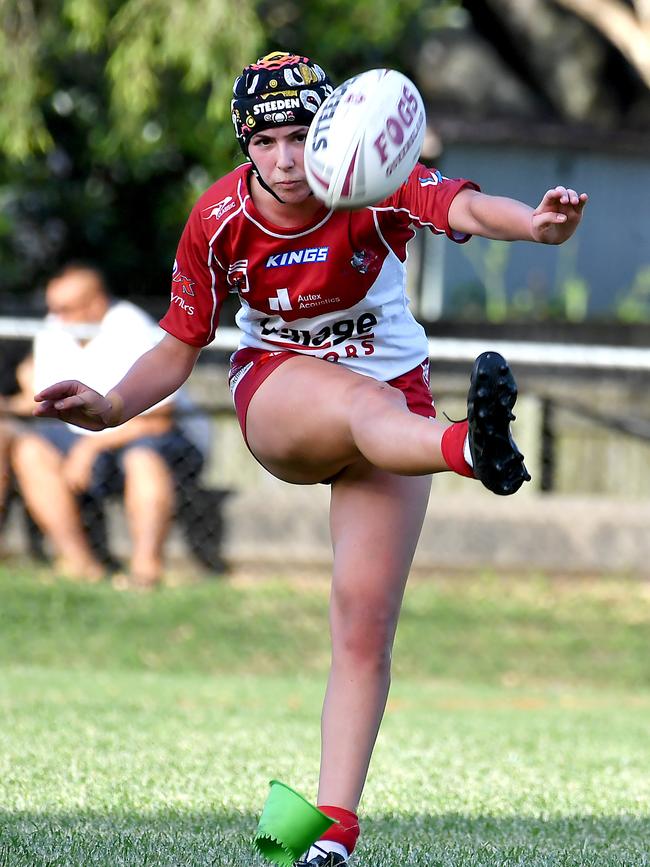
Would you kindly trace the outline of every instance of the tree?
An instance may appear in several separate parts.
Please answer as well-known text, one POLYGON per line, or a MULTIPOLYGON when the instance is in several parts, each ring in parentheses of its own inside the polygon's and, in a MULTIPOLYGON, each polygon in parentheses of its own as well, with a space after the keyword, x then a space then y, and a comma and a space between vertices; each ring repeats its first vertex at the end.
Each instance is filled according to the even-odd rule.
MULTIPOLYGON (((541 0, 463 0, 463 6, 471 16, 472 30, 481 37, 483 45, 502 66, 503 80, 518 88, 538 117, 552 121, 566 121, 606 129, 626 127, 632 129, 646 126, 650 105, 650 92, 635 68, 606 34, 568 7, 577 4, 592 11, 603 5, 615 5, 632 24, 636 20, 633 8, 621 0, 556 0, 551 3, 541 0)), ((481 78, 484 90, 487 83, 481 78)))
POLYGON ((4 96, 0 108, 0 261, 3 287, 30 292, 61 260, 81 256, 101 262, 118 291, 164 296, 180 226, 195 198, 215 176, 233 167, 237 155, 229 114, 233 69, 241 69, 260 49, 263 34, 250 0, 56 0, 47 4, 29 0, 0 0, 0 89, 4 96))
POLYGON ((459 1, 438 0, 433 11, 421 0, 311 0, 307 5, 293 0, 273 4, 264 0, 9 0, 0 0, 0 253, 0 280, 15 291, 30 292, 61 260, 82 255, 102 263, 118 291, 164 297, 179 231, 195 198, 215 178, 241 161, 228 114, 233 75, 252 59, 275 48, 309 53, 338 80, 371 65, 395 65, 408 70, 425 11, 435 27, 459 1))
POLYGON ((636 70, 648 88, 650 88, 650 0, 631 0, 631 4, 620 0, 553 0, 556 4, 580 17, 598 30, 619 50, 636 70))
POLYGON ((174 117, 175 106, 165 101, 173 94, 177 100, 199 94, 202 111, 213 124, 228 118, 228 103, 232 69, 242 66, 259 47, 263 35, 250 0, 193 0, 117 0, 111 4, 100 0, 59 0, 41 5, 32 0, 0 0, 0 86, 4 95, 0 119, 0 154, 19 160, 52 148, 56 142, 47 117, 51 108, 61 116, 78 111, 76 77, 80 72, 86 95, 93 86, 96 107, 105 110, 110 132, 105 147, 114 153, 123 148, 133 156, 148 150, 145 123, 158 117, 174 117), (97 105, 97 93, 105 99, 105 105, 97 105))

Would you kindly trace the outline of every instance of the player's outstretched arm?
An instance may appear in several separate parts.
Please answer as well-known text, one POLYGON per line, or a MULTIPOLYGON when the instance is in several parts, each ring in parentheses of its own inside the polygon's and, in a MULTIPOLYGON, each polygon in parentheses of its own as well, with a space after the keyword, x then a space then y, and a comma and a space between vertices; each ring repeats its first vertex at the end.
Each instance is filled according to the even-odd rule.
POLYGON ((200 352, 199 348, 188 345, 167 334, 157 345, 139 358, 120 382, 105 397, 77 380, 69 380, 54 384, 35 395, 36 407, 33 413, 37 416, 57 418, 89 430, 102 430, 122 423, 146 410, 177 390, 189 376, 200 352))
POLYGON ((539 205, 535 209, 515 199, 488 195, 469 189, 462 190, 453 200, 449 209, 449 221, 451 228, 459 232, 478 235, 497 240, 525 240, 554 245, 561 244, 573 235, 581 219, 583 209, 588 199, 585 193, 578 195, 576 191, 558 185, 545 193, 539 205))
POLYGON ((110 426, 111 415, 113 406, 111 401, 79 381, 73 380, 67 380, 53 384, 35 395, 36 406, 33 411, 33 416, 57 418, 89 430, 100 431, 110 426))
POLYGON ((588 200, 586 192, 579 194, 574 190, 558 186, 547 191, 532 216, 532 228, 533 240, 542 243, 558 245, 569 239, 574 233, 581 219, 583 210, 588 200))

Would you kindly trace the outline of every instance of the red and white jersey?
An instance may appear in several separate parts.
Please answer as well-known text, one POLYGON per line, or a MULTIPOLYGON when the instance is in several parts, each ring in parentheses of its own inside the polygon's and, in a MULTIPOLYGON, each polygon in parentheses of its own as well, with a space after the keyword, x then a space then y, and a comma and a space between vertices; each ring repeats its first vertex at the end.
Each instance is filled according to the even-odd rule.
POLYGON ((424 227, 462 243, 469 236, 456 234, 448 225, 448 209, 455 195, 463 188, 479 189, 469 180, 444 178, 439 172, 418 164, 406 181, 393 195, 377 205, 354 211, 321 210, 308 225, 289 228, 272 225, 258 212, 248 191, 250 164, 244 164, 214 184, 200 198, 191 213, 179 243, 173 276, 170 308, 159 324, 170 334, 191 345, 200 347, 212 342, 217 327, 220 310, 228 293, 238 293, 241 304, 236 320, 242 334, 240 347, 295 351, 342 363, 358 372, 386 382, 417 366, 429 353, 425 332, 410 313, 406 291, 407 242, 414 236, 416 228, 424 227))

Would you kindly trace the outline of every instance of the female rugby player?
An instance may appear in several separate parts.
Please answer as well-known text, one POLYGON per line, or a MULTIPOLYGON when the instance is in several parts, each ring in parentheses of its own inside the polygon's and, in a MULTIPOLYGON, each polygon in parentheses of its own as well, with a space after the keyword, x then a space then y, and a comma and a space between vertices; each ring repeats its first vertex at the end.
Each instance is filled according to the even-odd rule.
POLYGON ((419 163, 405 183, 385 201, 354 211, 330 211, 310 192, 302 162, 308 124, 333 87, 323 69, 305 57, 276 52, 247 67, 235 81, 232 112, 236 135, 248 161, 209 187, 192 210, 180 241, 172 279, 170 308, 160 324, 168 333, 105 397, 76 381, 58 383, 36 395, 36 415, 55 417, 95 431, 125 422, 176 390, 188 377, 202 348, 212 340, 227 293, 238 293, 241 344, 231 359, 230 384, 243 435, 252 454, 270 473, 292 484, 331 484, 331 535, 334 555, 330 616, 332 661, 322 714, 322 748, 318 805, 338 822, 298 863, 312 867, 346 865, 359 833, 357 810, 389 688, 391 651, 404 588, 427 506, 431 474, 448 470, 477 479, 498 495, 512 495, 529 477, 509 428, 517 391, 508 363, 490 351, 477 359, 470 377, 467 421, 446 424, 437 419, 429 387, 428 347, 425 333, 409 311, 405 290, 406 247, 416 228, 424 227, 462 244, 472 236, 560 244, 573 235, 588 197, 559 185, 547 191, 536 209, 513 199, 482 194, 473 181, 447 178, 419 163))

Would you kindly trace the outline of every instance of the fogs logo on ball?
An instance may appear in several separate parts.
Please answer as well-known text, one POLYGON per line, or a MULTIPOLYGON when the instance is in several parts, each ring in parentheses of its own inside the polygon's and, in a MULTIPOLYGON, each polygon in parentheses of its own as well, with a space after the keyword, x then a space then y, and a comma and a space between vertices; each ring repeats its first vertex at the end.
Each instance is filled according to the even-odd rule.
POLYGON ((387 176, 391 175, 400 164, 418 138, 424 123, 424 112, 419 110, 418 98, 413 88, 404 83, 401 95, 394 112, 386 120, 384 128, 374 141, 374 146, 379 156, 381 164, 387 176), (399 149, 395 155, 395 148, 399 149))
POLYGON ((419 159, 426 126, 426 117, 423 101, 415 85, 405 76, 396 70, 374 69, 350 79, 334 91, 321 106, 308 132, 305 144, 305 172, 312 191, 329 206, 343 208, 355 208, 378 203, 394 193, 407 178, 419 159))

